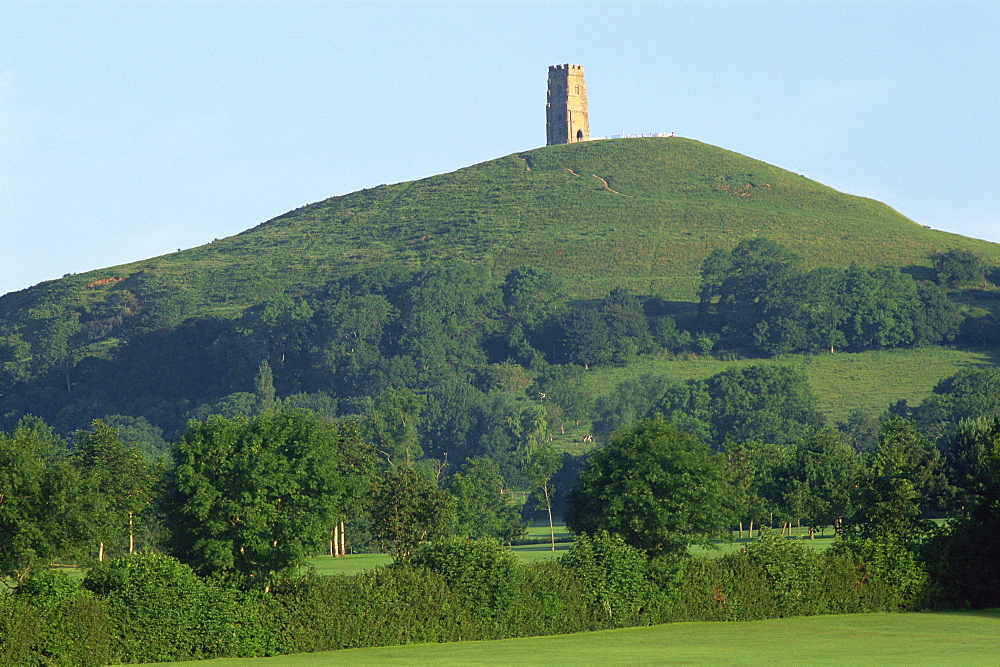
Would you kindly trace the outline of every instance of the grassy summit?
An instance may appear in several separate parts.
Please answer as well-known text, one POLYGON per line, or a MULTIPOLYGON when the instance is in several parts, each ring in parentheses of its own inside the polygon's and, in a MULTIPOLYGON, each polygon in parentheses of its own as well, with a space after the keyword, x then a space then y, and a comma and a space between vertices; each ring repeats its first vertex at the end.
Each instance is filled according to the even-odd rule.
POLYGON ((619 285, 644 294, 659 294, 672 299, 693 299, 701 261, 714 247, 731 247, 743 239, 761 235, 781 242, 803 257, 808 265, 928 265, 927 254, 951 247, 969 248, 1000 262, 1000 246, 925 228, 876 201, 844 194, 808 179, 735 153, 684 138, 648 138, 599 141, 539 148, 424 179, 369 189, 304 206, 230 238, 181 252, 71 277, 71 283, 82 286, 104 277, 128 278, 141 271, 146 280, 186 288, 193 312, 235 312, 280 290, 303 290, 358 269, 391 261, 422 268, 444 259, 464 259, 481 265, 499 280, 512 267, 527 265, 551 270, 564 277, 573 297, 596 297, 619 285))

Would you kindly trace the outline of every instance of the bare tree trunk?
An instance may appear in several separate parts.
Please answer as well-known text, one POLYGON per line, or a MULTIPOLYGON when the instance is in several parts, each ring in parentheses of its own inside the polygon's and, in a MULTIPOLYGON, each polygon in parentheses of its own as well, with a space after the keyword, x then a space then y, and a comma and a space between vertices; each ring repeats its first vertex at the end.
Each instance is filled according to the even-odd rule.
POLYGON ((345 525, 344 521, 340 521, 340 556, 346 556, 346 536, 345 525))
POLYGON ((749 524, 748 539, 752 540, 753 538, 753 527, 754 521, 752 517, 749 524))
POLYGON ((329 555, 332 557, 336 557, 339 555, 338 534, 338 524, 335 524, 331 532, 331 538, 329 542, 329 555))
POLYGON ((741 519, 738 523, 739 535, 739 539, 743 539, 743 522, 741 519))
POLYGON ((103 540, 99 545, 99 561, 103 563, 105 551, 105 546, 103 540))
POLYGON ((552 551, 556 550, 555 546, 554 529, 550 498, 548 493, 547 484, 542 487, 546 502, 549 524, 550 528, 551 546, 552 551))
POLYGON ((129 520, 129 554, 133 554, 135 551, 134 522, 134 514, 131 510, 128 514, 129 520))

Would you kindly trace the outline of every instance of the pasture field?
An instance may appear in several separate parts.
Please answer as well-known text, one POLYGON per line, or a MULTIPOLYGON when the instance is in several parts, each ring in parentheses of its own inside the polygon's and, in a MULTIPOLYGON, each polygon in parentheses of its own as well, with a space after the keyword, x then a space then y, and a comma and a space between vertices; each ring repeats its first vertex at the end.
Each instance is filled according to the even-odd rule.
POLYGON ((562 664, 780 664, 811 665, 844 664, 970 665, 996 664, 1000 651, 1000 610, 895 614, 889 613, 800 617, 749 622, 711 622, 681 623, 589 633, 496 641, 417 645, 348 650, 257 659, 223 659, 198 663, 212 666, 294 666, 331 665, 562 664))
POLYGON ((729 361, 712 358, 676 359, 666 355, 640 356, 627 367, 596 367, 582 375, 585 391, 593 397, 609 394, 622 381, 646 374, 667 375, 677 380, 704 379, 729 368, 758 364, 771 364, 791 367, 806 373, 810 387, 818 400, 818 408, 833 421, 843 420, 851 411, 861 408, 879 412, 898 400, 905 399, 914 405, 928 396, 937 382, 968 366, 993 366, 997 359, 987 353, 937 347, 896 349, 849 353, 805 355, 791 355, 770 359, 742 359, 729 361))
MULTIPOLYGON (((804 372, 821 411, 834 423, 845 420, 852 411, 862 408, 876 415, 903 398, 913 406, 930 395, 934 386, 941 380, 967 367, 993 366, 999 362, 996 356, 989 353, 938 347, 893 349, 854 353, 838 352, 834 354, 790 355, 769 359, 748 359, 726 360, 709 357, 680 358, 667 355, 642 355, 625 367, 604 366, 592 368, 580 376, 584 392, 592 398, 608 395, 623 381, 646 375, 667 375, 673 380, 704 379, 730 368, 758 364, 770 364, 787 366, 804 372)), ((590 423, 581 421, 579 425, 566 424, 566 434, 554 433, 554 443, 559 450, 581 455, 594 446, 582 439, 590 433, 590 423)))

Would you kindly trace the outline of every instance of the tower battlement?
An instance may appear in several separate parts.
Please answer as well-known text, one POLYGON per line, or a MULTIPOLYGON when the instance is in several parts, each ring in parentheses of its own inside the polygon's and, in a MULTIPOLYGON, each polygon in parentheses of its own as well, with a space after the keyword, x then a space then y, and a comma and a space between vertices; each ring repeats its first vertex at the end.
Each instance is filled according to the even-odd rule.
POLYGON ((583 66, 570 64, 549 66, 546 117, 547 145, 589 141, 589 130, 588 109, 583 66))

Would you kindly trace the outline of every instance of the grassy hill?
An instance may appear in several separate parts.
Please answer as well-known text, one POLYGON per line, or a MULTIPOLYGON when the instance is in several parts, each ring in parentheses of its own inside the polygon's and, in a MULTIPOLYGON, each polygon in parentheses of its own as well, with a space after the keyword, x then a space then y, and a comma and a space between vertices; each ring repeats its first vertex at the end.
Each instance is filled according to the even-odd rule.
MULTIPOLYGON (((951 248, 974 250, 995 265, 1000 264, 1000 245, 927 229, 878 202, 845 194, 800 176, 730 151, 684 138, 646 138, 597 141, 533 149, 417 181, 375 187, 304 206, 229 238, 165 256, 65 277, 0 297, 0 398, 14 396, 19 382, 31 382, 45 374, 53 401, 99 371, 97 360, 112 361, 130 340, 159 331, 174 330, 188 318, 216 318, 214 328, 276 294, 306 295, 331 280, 391 262, 422 270, 447 260, 466 260, 498 284, 511 268, 528 266, 556 273, 570 299, 594 299, 621 285, 640 295, 657 295, 673 301, 691 301, 696 293, 701 262, 714 248, 730 248, 746 238, 766 237, 784 244, 803 259, 804 267, 860 265, 909 267, 916 275, 929 275, 929 254, 951 248)), ((921 379, 896 398, 921 395, 945 373, 930 374, 938 365, 920 365, 921 379)), ((837 394, 843 371, 832 373, 828 390, 817 386, 819 396, 837 394)), ((884 391, 865 389, 864 395, 884 407, 884 391)), ((830 411, 839 415, 852 400, 830 400, 830 411)), ((873 381, 898 390, 903 386, 875 373, 873 381)), ((202 338, 216 335, 201 329, 190 335, 202 338)), ((693 366, 683 377, 702 372, 693 366)))
MULTIPOLYGON (((699 264, 713 247, 731 247, 746 237, 765 236, 783 243, 802 256, 808 265, 928 266, 928 253, 952 247, 973 249, 1000 264, 1000 245, 927 229, 876 201, 844 194, 803 177, 723 149, 680 137, 608 140, 540 148, 416 181, 382 186, 324 200, 287 213, 240 234, 199 247, 143 261, 76 275, 28 290, 29 294, 47 293, 64 285, 79 287, 107 278, 126 278, 110 285, 124 290, 137 275, 188 290, 194 312, 233 313, 280 290, 301 290, 388 260, 420 268, 445 259, 466 259, 499 276, 521 264, 548 269, 566 278, 574 297, 593 298, 620 284, 640 293, 691 300, 697 285, 699 264)), ((10 317, 28 295, 23 292, 0 298, 0 317, 10 317)))

